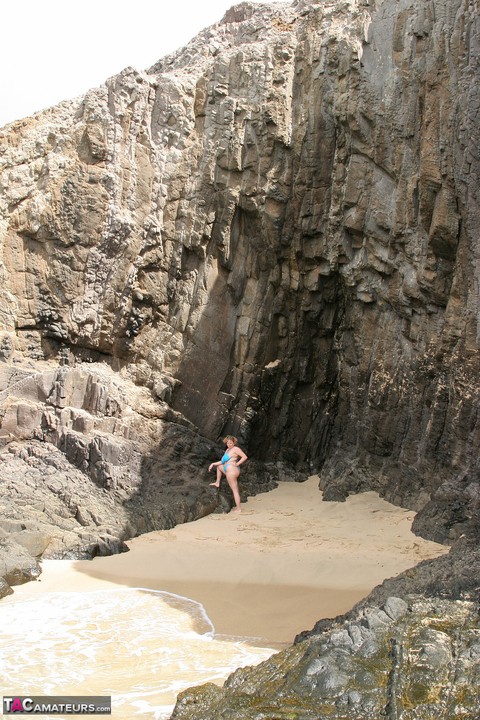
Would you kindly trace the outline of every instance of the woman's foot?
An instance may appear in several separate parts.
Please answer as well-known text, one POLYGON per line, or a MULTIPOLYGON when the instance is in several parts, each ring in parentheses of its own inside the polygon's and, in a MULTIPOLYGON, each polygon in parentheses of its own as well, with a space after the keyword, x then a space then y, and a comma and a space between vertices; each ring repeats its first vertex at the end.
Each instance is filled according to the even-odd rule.
POLYGON ((215 487, 219 488, 220 484, 215 482, 211 482, 213 483, 209 483, 209 485, 215 487))

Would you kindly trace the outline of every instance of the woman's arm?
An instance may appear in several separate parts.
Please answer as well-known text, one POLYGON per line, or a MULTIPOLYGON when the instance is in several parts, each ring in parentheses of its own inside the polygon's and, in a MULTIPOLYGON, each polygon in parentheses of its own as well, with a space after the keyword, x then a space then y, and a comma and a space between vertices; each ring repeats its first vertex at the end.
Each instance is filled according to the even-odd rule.
POLYGON ((238 466, 248 460, 247 456, 239 447, 235 446, 236 447, 232 448, 232 453, 236 453, 234 454, 237 455, 239 459, 236 460, 236 465, 238 466))

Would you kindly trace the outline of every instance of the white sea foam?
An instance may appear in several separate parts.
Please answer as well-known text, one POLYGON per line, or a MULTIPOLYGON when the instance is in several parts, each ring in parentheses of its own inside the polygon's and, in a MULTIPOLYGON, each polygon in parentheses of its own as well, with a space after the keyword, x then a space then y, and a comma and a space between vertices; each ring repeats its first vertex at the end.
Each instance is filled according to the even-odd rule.
POLYGON ((80 593, 66 592, 49 593, 35 599, 0 604, 0 671, 4 694, 35 695, 112 695, 112 718, 126 720, 133 717, 169 718, 177 693, 187 687, 209 681, 221 680, 236 668, 257 663, 273 654, 273 649, 250 646, 244 638, 218 638, 203 607, 197 602, 169 593, 141 588, 127 588, 80 593))

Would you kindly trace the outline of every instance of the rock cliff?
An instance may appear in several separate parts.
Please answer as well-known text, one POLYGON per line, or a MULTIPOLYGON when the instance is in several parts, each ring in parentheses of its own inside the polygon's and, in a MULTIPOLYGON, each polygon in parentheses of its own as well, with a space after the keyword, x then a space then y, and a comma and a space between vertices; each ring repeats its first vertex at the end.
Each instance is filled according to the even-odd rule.
POLYGON ((17 345, 34 332, 39 337, 33 360, 70 352, 79 360, 102 360, 115 370, 126 367, 133 382, 144 385, 209 439, 234 430, 258 459, 276 459, 321 471, 327 498, 373 486, 394 501, 406 503, 441 518, 437 528, 426 527, 438 540, 458 537, 472 513, 445 513, 442 497, 454 481, 470 507, 479 498, 473 479, 478 471, 478 300, 478 20, 471 3, 446 0, 436 3, 304 3, 237 6, 183 49, 143 73, 129 68, 83 98, 4 128, 1 139, 2 351, 6 362, 17 345))
POLYGON ((314 636, 271 658, 256 667, 237 670, 222 689, 212 683, 179 694, 172 720, 222 720, 226 717, 236 720, 274 720, 286 718, 300 720, 377 718, 451 720, 456 717, 471 720, 477 717, 480 706, 478 694, 479 668, 479 626, 477 609, 474 604, 447 601, 389 597, 380 608, 366 607, 342 624, 333 623, 319 636, 314 636))
MULTIPOLYGON (((432 539, 452 544, 479 539, 480 253, 480 167, 479 12, 472 0, 338 0, 320 3, 296 0, 291 4, 238 4, 181 50, 144 72, 128 68, 87 95, 11 125, 0 131, 0 306, 1 404, 4 477, 11 467, 35 496, 48 491, 66 522, 63 546, 50 529, 50 548, 86 552, 118 549, 129 534, 190 519, 215 508, 218 501, 192 477, 191 467, 205 468, 222 433, 234 432, 257 462, 249 492, 267 489, 290 473, 319 472, 325 499, 343 500, 347 494, 373 488, 390 500, 418 511, 414 530, 432 539), (43 481, 56 461, 67 481, 70 466, 83 477, 74 490, 43 481)), ((469 595, 480 578, 478 556, 472 549, 470 579, 452 580, 453 596, 469 595)), ((39 543, 46 530, 37 518, 32 526, 3 526, 5 544, 11 532, 35 532, 39 543)), ((10 523, 22 522, 21 513, 10 504, 18 480, 5 491, 10 523)))

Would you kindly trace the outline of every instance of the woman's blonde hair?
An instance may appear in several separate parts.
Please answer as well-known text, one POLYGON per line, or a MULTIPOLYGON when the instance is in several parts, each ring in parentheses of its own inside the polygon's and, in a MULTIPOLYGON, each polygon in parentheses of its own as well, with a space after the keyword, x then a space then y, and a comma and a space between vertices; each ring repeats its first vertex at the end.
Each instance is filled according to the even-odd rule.
POLYGON ((235 436, 229 435, 228 435, 223 439, 223 443, 225 443, 229 440, 232 440, 235 446, 237 444, 238 440, 235 436))

